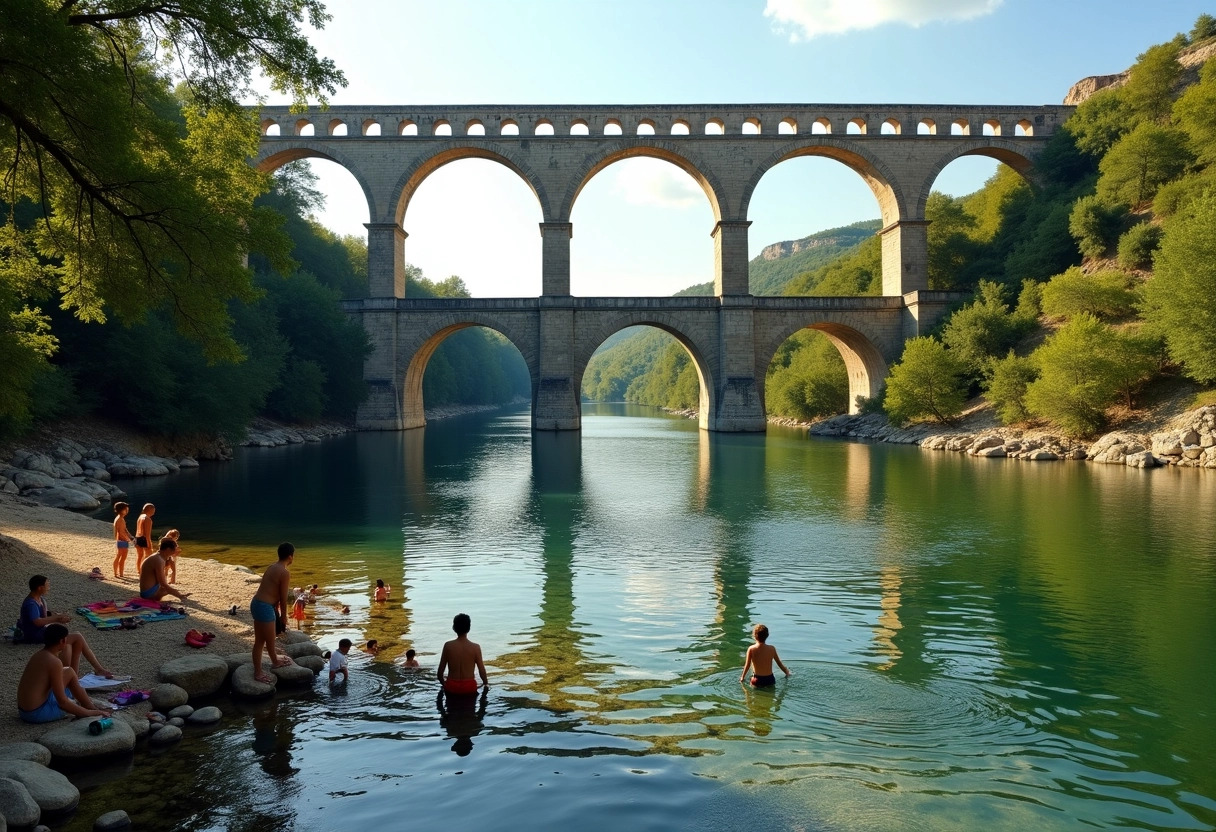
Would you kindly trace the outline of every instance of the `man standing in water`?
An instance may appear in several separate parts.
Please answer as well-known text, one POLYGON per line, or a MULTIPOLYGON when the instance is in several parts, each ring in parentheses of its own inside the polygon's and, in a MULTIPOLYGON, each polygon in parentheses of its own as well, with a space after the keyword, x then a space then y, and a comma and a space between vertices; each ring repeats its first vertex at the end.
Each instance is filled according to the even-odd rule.
POLYGON ((261 662, 263 649, 267 650, 273 667, 283 667, 293 662, 289 656, 279 656, 276 649, 276 620, 281 614, 285 620, 288 610, 288 595, 290 587, 290 567, 294 560, 294 546, 287 541, 279 545, 277 562, 268 567, 264 574, 258 590, 250 604, 254 630, 254 641, 252 656, 255 680, 272 685, 274 680, 262 668, 261 662))
POLYGON ((437 677, 446 693, 451 694, 476 694, 478 687, 474 675, 474 668, 478 671, 483 686, 488 687, 488 681, 480 646, 468 639, 467 635, 471 627, 471 618, 462 612, 454 617, 452 627, 458 638, 446 642, 443 647, 437 670, 437 677), (445 680, 445 670, 451 670, 445 680))

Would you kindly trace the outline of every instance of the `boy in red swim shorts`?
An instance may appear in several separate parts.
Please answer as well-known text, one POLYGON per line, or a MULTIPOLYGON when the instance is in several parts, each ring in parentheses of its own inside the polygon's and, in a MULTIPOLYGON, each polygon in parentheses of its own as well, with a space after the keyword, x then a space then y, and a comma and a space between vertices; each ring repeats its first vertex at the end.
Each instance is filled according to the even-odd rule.
POLYGON ((475 667, 480 675, 482 686, 488 687, 488 681, 480 646, 468 639, 467 635, 471 627, 471 619, 467 614, 461 613, 454 616, 452 628, 458 637, 445 643, 442 650, 437 670, 437 677, 447 694, 475 694, 479 688, 473 674, 475 667), (445 670, 450 671, 445 679, 445 670))
POLYGON ((787 678, 791 673, 781 661, 774 646, 767 644, 769 631, 765 624, 756 624, 753 629, 753 636, 755 643, 747 649, 745 666, 740 679, 741 683, 746 677, 750 667, 755 670, 749 684, 755 687, 764 687, 776 685, 772 667, 774 661, 784 673, 787 678))

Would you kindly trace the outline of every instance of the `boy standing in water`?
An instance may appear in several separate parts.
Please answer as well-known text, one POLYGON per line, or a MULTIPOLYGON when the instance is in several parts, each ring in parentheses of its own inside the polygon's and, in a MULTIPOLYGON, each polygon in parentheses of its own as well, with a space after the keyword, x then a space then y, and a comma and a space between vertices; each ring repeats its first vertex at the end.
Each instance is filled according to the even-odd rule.
POLYGON ((143 506, 142 512, 137 519, 135 543, 137 555, 137 570, 141 568, 145 559, 151 555, 151 545, 153 520, 156 510, 154 504, 148 503, 143 506))
POLYGON ((754 674, 750 681, 751 685, 758 688, 775 685, 775 677, 772 670, 774 661, 784 673, 787 678, 791 673, 781 661, 774 646, 767 644, 769 631, 765 624, 756 624, 753 629, 754 644, 748 648, 743 672, 740 678, 741 683, 746 678, 749 668, 754 669, 754 674))
POLYGON ((476 694, 478 687, 474 675, 474 668, 478 671, 483 686, 488 687, 488 681, 480 646, 468 639, 467 635, 471 627, 471 618, 462 612, 454 617, 452 627, 458 638, 446 642, 443 647, 437 670, 437 677, 446 693, 451 694, 476 694), (445 670, 451 671, 445 680, 445 670))
POLYGON ((287 601, 290 585, 290 567, 294 560, 294 546, 287 541, 278 546, 278 560, 265 571, 260 586, 250 604, 255 636, 252 654, 255 680, 272 685, 273 680, 262 668, 261 662, 263 650, 267 650, 273 667, 281 667, 292 663, 292 658, 278 655, 276 648, 276 621, 280 615, 285 619, 288 611, 287 601))
POLYGON ((131 507, 125 502, 120 501, 113 504, 113 509, 116 515, 113 524, 116 548, 116 555, 113 565, 114 578, 124 578, 125 562, 129 551, 132 538, 125 519, 131 507))

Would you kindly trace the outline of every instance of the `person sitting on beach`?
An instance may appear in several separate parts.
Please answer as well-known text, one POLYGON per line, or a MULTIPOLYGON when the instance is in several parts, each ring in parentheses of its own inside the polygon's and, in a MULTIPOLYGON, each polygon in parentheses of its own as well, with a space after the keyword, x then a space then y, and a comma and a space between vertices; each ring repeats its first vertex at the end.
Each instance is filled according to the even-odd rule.
POLYGON ((166 539, 172 540, 177 545, 175 550, 170 554, 165 553, 166 563, 166 572, 168 576, 167 584, 174 584, 176 581, 176 564, 183 551, 180 544, 180 531, 177 529, 170 529, 162 538, 162 542, 166 539))
POLYGON ((145 560, 140 570, 140 597, 147 600, 161 601, 166 595, 171 595, 183 601, 190 597, 190 593, 180 593, 168 586, 165 573, 167 560, 176 553, 177 545, 175 541, 166 537, 160 541, 158 552, 145 560))
POLYGON ((63 658, 64 651, 72 649, 68 646, 69 632, 63 624, 53 623, 46 626, 43 633, 43 649, 31 656, 18 683, 17 700, 19 716, 23 721, 36 724, 50 722, 69 714, 81 717, 106 716, 109 711, 98 708, 79 683, 77 673, 73 666, 65 665, 63 658))
POLYGON ((753 629, 754 644, 748 648, 743 672, 740 678, 741 683, 746 677, 750 667, 755 670, 750 682, 753 687, 768 687, 776 684, 772 668, 774 661, 784 673, 787 678, 791 673, 781 661, 774 646, 767 644, 769 633, 767 626, 763 624, 757 624, 753 629))
POLYGON ((116 515, 113 522, 116 550, 116 555, 113 565, 113 573, 116 578, 124 577, 126 559, 131 545, 132 537, 126 523, 126 517, 131 507, 125 502, 120 501, 113 504, 113 509, 116 515))
POLYGON ((404 666, 408 668, 420 668, 420 664, 416 658, 416 652, 413 648, 406 650, 404 666))
POLYGON ((471 618, 462 612, 454 617, 452 627, 458 637, 445 643, 442 650, 437 670, 437 677, 447 694, 476 694, 478 687, 474 675, 474 669, 478 670, 483 686, 488 687, 488 681, 480 646, 468 639, 467 635, 471 628, 471 618), (450 671, 445 679, 445 670, 450 671))
POLYGON ((382 579, 377 579, 374 595, 374 600, 378 602, 382 602, 388 600, 391 589, 382 579))
POLYGON ((153 517, 156 511, 156 507, 152 503, 148 503, 143 506, 142 512, 137 519, 135 543, 137 555, 137 569, 141 569, 145 559, 151 555, 151 548, 153 517))
POLYGON ((338 649, 333 651, 329 657, 329 682, 334 683, 337 675, 341 673, 343 682, 348 681, 348 662, 347 655, 352 646, 352 642, 349 638, 344 638, 339 641, 338 649))
POLYGON ((294 560, 295 547, 290 543, 285 541, 278 546, 278 561, 266 569, 258 589, 250 604, 254 630, 254 640, 252 655, 255 679, 266 684, 273 684, 273 678, 263 670, 261 662, 263 651, 267 651, 273 667, 282 667, 292 663, 292 659, 286 655, 280 656, 276 648, 276 623, 281 617, 285 619, 288 607, 287 600, 290 587, 290 567, 294 560))
MULTIPOLYGON (((34 575, 29 580, 30 593, 22 604, 17 628, 21 635, 20 642, 45 645, 44 638, 46 630, 51 625, 63 626, 71 621, 71 616, 66 614, 51 614, 44 598, 49 589, 49 579, 42 575, 34 575)), ((83 635, 76 633, 69 633, 65 639, 65 645, 69 652, 67 665, 74 672, 79 673, 79 659, 83 655, 97 674, 111 679, 114 674, 102 665, 89 647, 83 635)))

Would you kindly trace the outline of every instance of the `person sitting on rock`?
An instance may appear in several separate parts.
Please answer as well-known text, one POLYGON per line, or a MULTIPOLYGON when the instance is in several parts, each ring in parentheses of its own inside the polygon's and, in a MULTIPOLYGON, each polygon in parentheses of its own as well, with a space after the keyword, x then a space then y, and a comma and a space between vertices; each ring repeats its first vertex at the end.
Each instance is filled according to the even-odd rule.
POLYGON ((43 632, 44 647, 30 658, 18 683, 17 700, 19 716, 23 721, 36 724, 50 722, 69 714, 81 717, 106 716, 110 711, 98 708, 81 686, 75 670, 63 662, 64 652, 70 650, 68 645, 69 633, 63 624, 53 623, 46 626, 43 632))
POLYGON ((177 542, 167 537, 161 540, 159 544, 159 551, 146 559, 140 569, 140 597, 147 600, 159 601, 167 595, 171 595, 184 602, 189 597, 191 593, 181 593, 169 587, 166 576, 166 568, 167 560, 177 552, 177 542))
MULTIPOLYGON (((35 644, 43 644, 46 628, 52 624, 65 625, 71 621, 71 616, 66 614, 54 614, 50 612, 45 600, 49 587, 49 579, 43 575, 34 575, 29 580, 30 593, 23 602, 17 627, 21 642, 35 644)), ((111 679, 114 674, 102 665, 89 647, 83 635, 76 633, 69 633, 66 638, 66 645, 69 652, 67 664, 74 672, 79 672, 79 660, 82 655, 87 659, 97 674, 111 679)))

